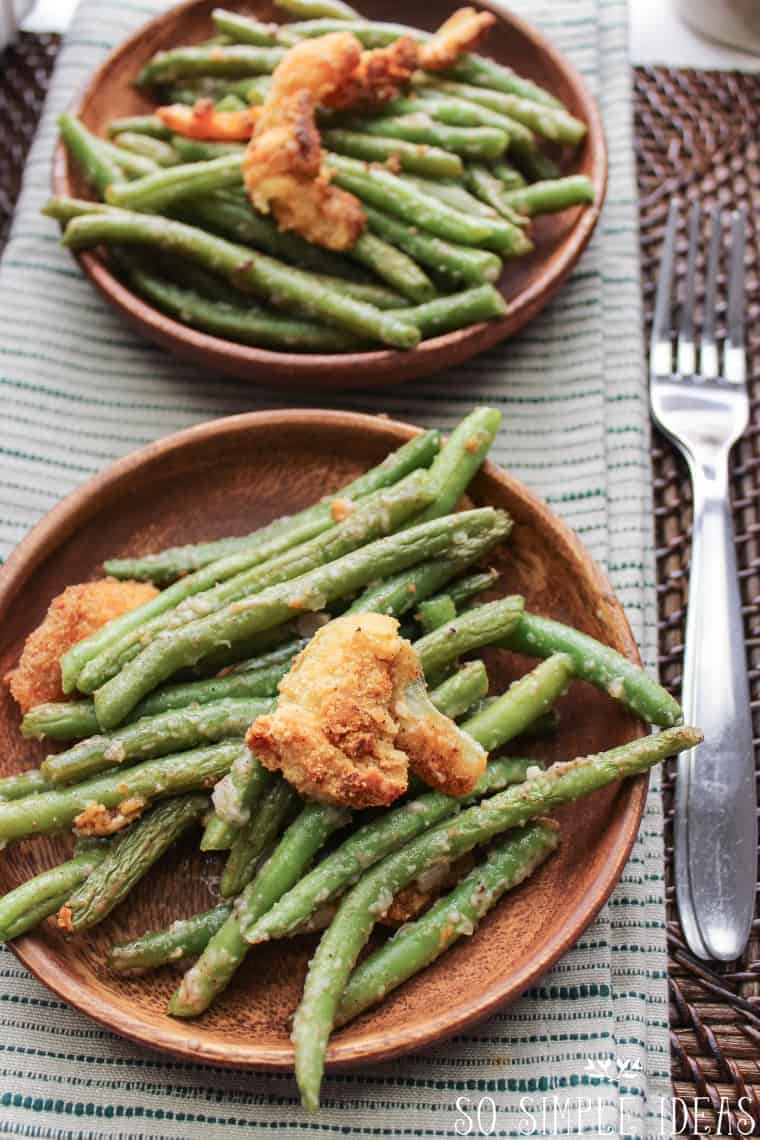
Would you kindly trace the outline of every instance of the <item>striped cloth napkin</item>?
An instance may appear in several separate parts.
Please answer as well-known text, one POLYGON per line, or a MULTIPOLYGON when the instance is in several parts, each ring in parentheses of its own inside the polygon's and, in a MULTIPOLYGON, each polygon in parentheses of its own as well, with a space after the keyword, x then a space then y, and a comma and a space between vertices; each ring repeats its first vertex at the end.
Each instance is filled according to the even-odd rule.
MULTIPOLYGON (((21 969, 10 952, 0 951, 0 1135, 43 1137, 229 1137, 285 1130, 301 1136, 598 1135, 661 1136, 661 1106, 669 1092, 662 826, 658 781, 655 775, 638 842, 611 902, 573 950, 519 1001, 450 1042, 405 1059, 325 1081, 322 1112, 310 1119, 300 1110, 291 1077, 235 1073, 163 1058, 114 1037, 60 1003, 21 969)), ((655 669, 655 601, 647 397, 643 376, 626 5, 624 0, 513 0, 516 10, 536 23, 581 70, 601 104, 610 150, 611 179, 607 203, 594 239, 560 296, 520 336, 453 371, 419 384, 310 402, 379 412, 448 430, 476 401, 496 404, 505 417, 494 455, 561 513, 608 571, 627 611, 649 669, 655 669)), ((160 0, 83 0, 60 57, 40 130, 29 159, 23 194, 0 273, 0 383, 2 390, 0 548, 5 554, 58 499, 117 457, 160 436, 208 418, 291 402, 278 393, 203 374, 141 341, 102 303, 58 244, 57 229, 38 214, 48 190, 56 117, 109 49, 164 5, 160 0)))

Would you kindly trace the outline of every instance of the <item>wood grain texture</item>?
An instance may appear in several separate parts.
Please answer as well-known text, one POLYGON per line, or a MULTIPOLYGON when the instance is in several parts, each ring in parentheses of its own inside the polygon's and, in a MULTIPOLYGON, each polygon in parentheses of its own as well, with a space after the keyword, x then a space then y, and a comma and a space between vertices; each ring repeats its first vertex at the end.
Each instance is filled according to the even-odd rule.
MULTIPOLYGON (((299 410, 248 414, 206 424, 159 441, 114 464, 61 503, 24 540, 0 572, 0 674, 15 662, 25 637, 63 586, 98 575, 104 557, 138 554, 169 544, 244 532, 278 514, 300 508, 377 461, 416 429, 384 418, 337 412, 299 410)), ((636 833, 646 794, 646 777, 604 790, 560 813, 564 835, 560 850, 526 886, 507 896, 476 932, 384 1003, 335 1035, 327 1056, 330 1068, 380 1060, 417 1048, 453 1032, 521 993, 567 949, 596 915, 620 874, 636 833)), ((126 1037, 175 1054, 236 1067, 288 1069, 293 1065, 288 1020, 296 1005, 314 940, 305 938, 255 948, 232 985, 212 1011, 196 1023, 175 1022, 164 1014, 165 1004, 179 977, 175 966, 136 980, 111 975, 103 961, 107 945, 207 908, 214 902, 221 858, 202 854, 191 840, 167 857, 101 927, 67 940, 51 923, 13 945, 20 960, 63 999, 126 1037)), ((472 501, 506 508, 516 520, 512 540, 489 560, 502 570, 497 593, 524 592, 530 608, 573 624, 638 660, 629 625, 607 581, 569 529, 520 483, 489 463, 472 485, 472 501)), ((639 735, 644 728, 607 695, 575 682, 561 702, 561 730, 557 740, 536 742, 532 753, 550 762, 613 746, 639 735)), ((69 838, 27 840, 0 855, 0 891, 5 891, 68 854, 69 838)), ((20 739, 18 713, 4 689, 0 703, 0 772, 17 771, 42 758, 43 747, 20 739)), ((488 653, 493 689, 500 690, 530 664, 507 652, 488 653)))
MULTIPOLYGON (((536 249, 528 256, 507 262, 499 286, 510 307, 504 319, 482 323, 427 340, 410 352, 387 350, 336 355, 299 354, 258 349, 202 333, 169 318, 126 288, 111 272, 104 258, 93 250, 75 255, 85 273, 107 300, 118 309, 138 332, 183 358, 219 373, 281 385, 338 389, 355 386, 360 369, 362 387, 391 384, 425 376, 456 365, 515 333, 540 311, 565 280, 593 232, 605 194, 607 166, 605 139, 598 110, 579 73, 531 25, 485 1, 478 6, 492 10, 497 18, 482 51, 545 86, 565 103, 570 111, 588 124, 588 135, 579 149, 555 152, 564 172, 588 174, 595 188, 595 203, 536 219, 533 230, 536 249)), ((111 117, 149 112, 154 104, 131 84, 141 65, 157 51, 179 44, 201 42, 211 35, 213 0, 192 0, 152 20, 112 53, 94 75, 72 109, 92 130, 104 135, 111 117)), ((361 11, 371 18, 402 22, 433 31, 458 5, 448 0, 366 0, 361 11)), ((54 157, 53 188, 56 194, 91 196, 61 144, 54 157)), ((282 13, 266 0, 235 0, 226 7, 243 10, 265 21, 282 22, 282 13)))

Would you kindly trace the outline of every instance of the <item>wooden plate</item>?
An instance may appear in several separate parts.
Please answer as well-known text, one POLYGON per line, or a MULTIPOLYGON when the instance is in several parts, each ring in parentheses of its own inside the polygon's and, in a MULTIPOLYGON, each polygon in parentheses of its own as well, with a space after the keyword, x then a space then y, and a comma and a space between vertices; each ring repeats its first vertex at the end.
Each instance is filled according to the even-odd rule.
MULTIPOLYGON (((31 532, 0 571, 0 676, 16 661, 25 636, 40 621, 51 598, 66 585, 96 576, 105 557, 145 552, 169 544, 244 532, 280 513, 297 510, 377 461, 416 430, 395 421, 350 413, 300 410, 249 414, 202 425, 155 443, 121 460, 63 501, 31 532)), ((562 848, 526 886, 508 895, 476 931, 373 1011, 337 1033, 327 1055, 331 1068, 391 1057, 452 1033, 519 994, 573 944, 606 900, 620 873, 636 835, 646 793, 645 777, 597 793, 560 813, 563 830, 562 848)), ((168 856, 108 920, 91 932, 67 940, 51 923, 12 944, 17 956, 38 978, 69 1003, 120 1034, 154 1048, 232 1067, 288 1069, 293 1065, 287 1020, 297 1003, 313 940, 305 938, 256 947, 224 996, 206 1016, 194 1023, 171 1020, 163 1010, 180 974, 171 966, 139 979, 119 978, 103 964, 108 945, 212 906, 220 856, 202 856, 190 840, 184 849, 168 856)), ((512 541, 491 560, 501 568, 500 593, 524 592, 531 608, 572 623, 638 661, 628 622, 608 583, 573 534, 519 482, 488 464, 472 486, 473 501, 506 508, 516 521, 512 541)), ((562 701, 560 738, 533 748, 544 759, 567 758, 616 745, 639 735, 643 728, 607 695, 576 681, 562 701)), ((69 838, 38 838, 15 845, 0 855, 0 893, 67 856, 69 838)), ((0 771, 18 771, 42 758, 43 746, 20 739, 18 713, 3 685, 0 701, 0 771)), ((490 673, 499 689, 530 664, 497 651, 490 655, 490 673)))
MULTIPOLYGON (((516 332, 542 309, 568 275, 593 233, 605 193, 607 166, 605 141, 599 112, 578 72, 535 29, 502 8, 481 0, 478 7, 493 10, 498 23, 490 32, 483 51, 550 89, 588 126, 588 135, 579 150, 558 155, 565 173, 586 173, 595 187, 595 203, 538 219, 534 226, 536 249, 529 256, 507 263, 499 286, 511 309, 506 317, 426 340, 411 352, 390 350, 334 355, 300 354, 273 351, 242 345, 194 330, 164 315, 122 285, 95 251, 75 255, 86 274, 103 295, 142 334, 180 356, 215 371, 260 382, 329 388, 378 386, 418 378, 462 362, 516 332)), ((92 77, 74 110, 92 130, 103 135, 111 117, 149 112, 154 104, 131 84, 140 67, 155 51, 182 43, 200 42, 211 35, 214 0, 192 0, 154 19, 114 51, 92 77)), ((458 6, 449 0, 366 0, 361 9, 368 17, 434 29, 458 6)), ((54 157, 53 188, 58 195, 92 196, 60 144, 54 157)), ((282 13, 267 0, 236 0, 226 5, 268 21, 282 22, 282 13)))

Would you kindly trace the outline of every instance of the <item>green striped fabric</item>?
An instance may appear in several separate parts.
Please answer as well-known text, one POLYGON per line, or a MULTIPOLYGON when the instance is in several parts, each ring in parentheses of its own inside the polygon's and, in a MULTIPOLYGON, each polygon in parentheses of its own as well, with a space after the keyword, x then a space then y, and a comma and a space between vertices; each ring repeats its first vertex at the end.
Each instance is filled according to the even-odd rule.
MULTIPOLYGON (((476 1106, 481 1098, 481 1135, 661 1135, 661 1099, 669 1095, 662 827, 658 781, 654 778, 639 838, 614 898, 577 946, 519 1002, 444 1045, 384 1066, 327 1079, 319 1117, 302 1114, 290 1077, 219 1071, 157 1056, 114 1037, 63 1005, 24 972, 9 952, 0 952, 0 1135, 47 1137, 229 1137, 247 1135, 429 1137, 479 1134, 476 1106)), ((610 150, 610 188, 598 231, 563 292, 520 336, 451 372, 414 385, 310 402, 379 412, 447 429, 477 401, 497 404, 505 417, 494 455, 561 512, 608 571, 625 606, 649 668, 655 670, 655 600, 647 398, 643 373, 626 5, 623 0, 515 0, 513 7, 540 26, 577 65, 601 103, 610 150)), ((56 228, 38 214, 48 190, 56 118, 109 48, 164 5, 159 0, 84 0, 61 54, 42 125, 30 156, 21 202, 0 274, 0 553, 5 554, 64 493, 119 456, 162 435, 211 417, 288 403, 283 395, 201 373, 141 341, 102 303, 57 242, 56 228)))

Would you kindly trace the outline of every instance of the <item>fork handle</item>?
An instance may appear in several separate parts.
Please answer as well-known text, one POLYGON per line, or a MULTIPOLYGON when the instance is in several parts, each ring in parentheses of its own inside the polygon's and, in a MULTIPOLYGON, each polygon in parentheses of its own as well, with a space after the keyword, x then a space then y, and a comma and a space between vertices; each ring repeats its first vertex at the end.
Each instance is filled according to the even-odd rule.
POLYGON ((727 452, 719 451, 712 462, 690 461, 694 495, 694 514, 683 686, 683 702, 687 723, 698 724, 704 733, 704 743, 679 758, 675 830, 676 886, 683 927, 691 948, 701 956, 730 962, 741 955, 748 938, 753 915, 757 861, 757 817, 750 696, 728 479, 727 452))

